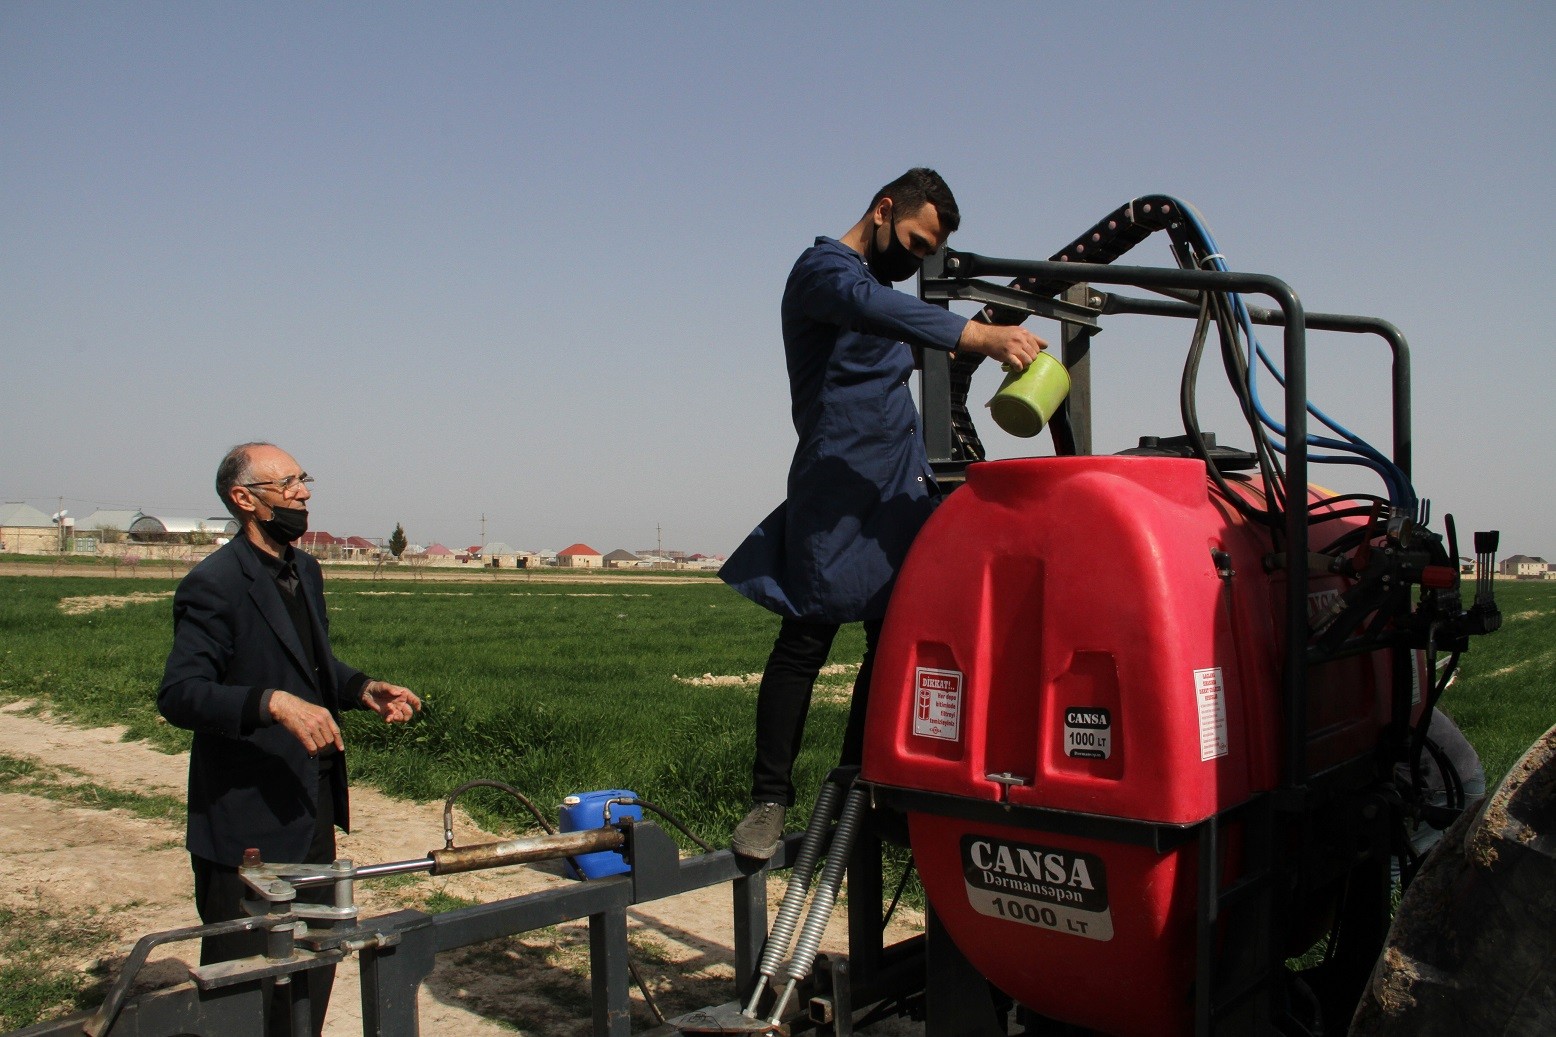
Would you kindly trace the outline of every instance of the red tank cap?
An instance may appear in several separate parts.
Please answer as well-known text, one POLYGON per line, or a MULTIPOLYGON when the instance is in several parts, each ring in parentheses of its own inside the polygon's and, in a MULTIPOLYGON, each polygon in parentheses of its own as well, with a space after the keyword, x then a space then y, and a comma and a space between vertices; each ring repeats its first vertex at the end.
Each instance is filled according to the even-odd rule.
POLYGON ((1425 566, 1422 570, 1420 583, 1425 587, 1437 589, 1444 589, 1454 587, 1458 575, 1452 567, 1442 566, 1425 566))

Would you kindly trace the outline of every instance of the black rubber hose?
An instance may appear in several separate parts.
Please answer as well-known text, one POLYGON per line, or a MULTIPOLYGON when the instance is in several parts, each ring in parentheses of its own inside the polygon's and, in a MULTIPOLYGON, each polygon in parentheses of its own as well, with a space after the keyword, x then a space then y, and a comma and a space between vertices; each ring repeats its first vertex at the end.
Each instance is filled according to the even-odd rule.
POLYGON ((660 807, 650 802, 637 798, 622 797, 607 801, 606 808, 611 803, 617 803, 628 806, 637 806, 649 810, 663 818, 674 826, 691 841, 705 852, 710 853, 716 852, 715 848, 704 840, 694 834, 688 827, 672 814, 660 807))
POLYGON ((1185 431, 1196 456, 1206 465, 1207 473, 1229 503, 1251 521, 1279 529, 1270 512, 1257 509, 1242 495, 1230 486, 1209 455, 1198 420, 1196 397, 1199 370, 1209 326, 1211 309, 1210 293, 1202 293, 1200 311, 1180 381, 1180 413, 1185 431))
POLYGON ((512 786, 494 779, 477 779, 462 784, 452 791, 445 801, 444 812, 446 845, 451 848, 453 844, 452 811, 455 800, 466 791, 479 787, 488 787, 497 789, 506 793, 520 802, 531 814, 547 834, 556 834, 557 829, 549 823, 532 801, 512 786))

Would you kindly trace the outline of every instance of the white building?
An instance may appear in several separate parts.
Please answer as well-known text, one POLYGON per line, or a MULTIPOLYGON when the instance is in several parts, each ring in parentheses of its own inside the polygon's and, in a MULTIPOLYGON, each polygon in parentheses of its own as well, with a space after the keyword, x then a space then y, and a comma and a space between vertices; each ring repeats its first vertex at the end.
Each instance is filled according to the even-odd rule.
POLYGON ((557 553, 557 561, 560 566, 575 568, 601 568, 603 564, 603 554, 583 543, 576 543, 557 553))
POLYGON ((55 554, 61 550, 61 530, 48 515, 24 503, 13 502, 0 504, 0 549, 12 553, 41 554, 55 554))
POLYGON ((1503 559, 1500 565, 1500 571, 1502 575, 1523 578, 1544 578, 1550 570, 1550 563, 1540 557, 1517 554, 1503 559))
POLYGON ((128 529, 130 539, 148 543, 189 542, 193 539, 207 537, 214 539, 231 537, 239 531, 239 523, 228 515, 200 519, 142 514, 128 529))

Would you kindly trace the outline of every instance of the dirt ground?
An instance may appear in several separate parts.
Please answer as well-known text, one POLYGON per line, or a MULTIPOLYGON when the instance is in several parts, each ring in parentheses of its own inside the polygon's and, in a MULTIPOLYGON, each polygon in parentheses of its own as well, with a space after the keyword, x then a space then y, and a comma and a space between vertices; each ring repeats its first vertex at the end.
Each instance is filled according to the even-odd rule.
MULTIPOLYGON (((62 918, 89 916, 99 936, 90 951, 60 965, 89 971, 105 987, 139 935, 196 924, 182 824, 144 819, 120 809, 93 809, 28 794, 0 793, 0 906, 62 918)), ((587 926, 581 922, 446 954, 420 991, 421 1032, 452 1037, 482 1037, 489 1034, 588 1034, 587 926)), ((668 1015, 734 1000, 729 887, 719 886, 631 909, 629 922, 634 960, 668 1015)), ((183 797, 187 761, 123 739, 119 728, 82 729, 32 713, 26 702, 0 706, 0 754, 38 761, 62 780, 77 779, 116 790, 183 797)), ((442 844, 442 804, 392 800, 370 787, 352 789, 353 834, 340 837, 340 854, 362 864, 420 858, 442 844)), ((358 900, 365 918, 401 907, 433 907, 451 897, 484 903, 567 883, 558 867, 543 865, 444 877, 358 884, 358 900)), ((341 1037, 362 1032, 355 957, 340 967, 325 1033, 341 1037)), ((169 946, 147 975, 157 985, 181 981, 196 952, 186 944, 169 946)), ((458 816, 455 829, 460 844, 497 838, 458 816)), ((840 909, 823 943, 823 951, 847 948, 840 909)), ((899 908, 892 939, 913 933, 922 919, 899 908)), ((652 1021, 634 989, 634 1029, 647 1029, 652 1021)), ((870 1031, 881 1035, 922 1032, 906 1023, 887 1023, 870 1031)), ((784 885, 777 878, 769 883, 774 912, 784 885)))

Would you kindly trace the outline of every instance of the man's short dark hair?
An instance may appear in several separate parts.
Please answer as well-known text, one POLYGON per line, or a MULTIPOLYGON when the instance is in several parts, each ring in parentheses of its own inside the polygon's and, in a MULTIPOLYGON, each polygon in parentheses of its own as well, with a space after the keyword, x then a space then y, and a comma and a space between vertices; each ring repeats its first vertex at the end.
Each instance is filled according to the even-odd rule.
POLYGON ((235 518, 242 520, 242 513, 230 497, 230 489, 248 480, 250 473, 250 448, 265 446, 274 446, 270 442, 256 441, 233 446, 224 456, 219 465, 215 482, 217 493, 226 510, 235 518))
POLYGON ((939 216, 942 230, 947 234, 957 230, 960 222, 960 214, 953 194, 944 180, 935 170, 924 167, 915 167, 880 189, 873 198, 867 212, 872 211, 883 198, 890 197, 893 202, 893 212, 904 217, 914 214, 927 203, 934 205, 939 216))

